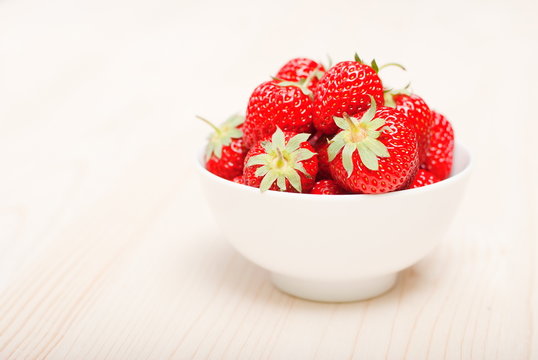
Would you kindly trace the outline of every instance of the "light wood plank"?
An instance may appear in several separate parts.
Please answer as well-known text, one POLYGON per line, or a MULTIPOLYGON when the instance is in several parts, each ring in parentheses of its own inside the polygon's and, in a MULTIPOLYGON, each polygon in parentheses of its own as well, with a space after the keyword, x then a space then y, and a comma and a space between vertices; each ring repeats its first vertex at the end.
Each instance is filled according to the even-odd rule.
POLYGON ((198 4, 194 2, 96 1, 87 4, 64 1, 40 3, 33 0, 0 1, 0 213, 0 359, 538 359, 537 245, 538 235, 538 165, 535 148, 537 87, 535 2, 427 4, 419 1, 385 4, 381 2, 314 5, 287 2, 198 4), (223 239, 207 208, 192 166, 208 130, 193 120, 195 112, 217 120, 243 108, 252 88, 290 56, 331 53, 336 60, 346 58, 355 51, 408 65, 415 89, 453 121, 459 140, 471 147, 476 165, 467 195, 447 237, 426 259, 402 273, 397 286, 384 296, 364 302, 347 304, 319 304, 284 295, 271 285, 266 272, 243 259, 223 239), (301 33, 291 32, 307 8, 309 17, 301 33), (383 33, 379 30, 379 14, 383 14, 383 33))

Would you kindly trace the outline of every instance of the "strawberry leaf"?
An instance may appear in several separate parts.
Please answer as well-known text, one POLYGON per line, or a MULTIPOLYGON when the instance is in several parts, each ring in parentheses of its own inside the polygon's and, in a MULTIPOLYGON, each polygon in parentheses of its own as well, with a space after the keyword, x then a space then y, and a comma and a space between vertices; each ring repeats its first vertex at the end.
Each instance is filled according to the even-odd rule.
POLYGON ((267 156, 267 154, 260 154, 249 158, 249 160, 247 162, 247 166, 259 165, 263 165, 268 163, 267 156))
POLYGON ((370 122, 374 117, 377 109, 376 108, 376 103, 374 99, 371 95, 369 95, 371 104, 369 108, 363 115, 361 119, 361 122, 370 122))
POLYGON ((343 133, 339 133, 332 141, 327 149, 329 162, 330 161, 334 160, 334 159, 345 145, 345 141, 343 140, 341 135, 337 140, 337 137, 343 133))
POLYGON ((224 125, 226 125, 232 128, 235 128, 242 124, 245 120, 245 116, 239 114, 235 114, 231 116, 224 122, 223 126, 224 125))
POLYGON ((285 136, 282 130, 278 127, 277 127, 275 132, 273 133, 271 141, 273 145, 274 148, 283 149, 284 149, 285 145, 285 136))
POLYGON ((393 91, 389 91, 385 93, 384 94, 384 98, 385 106, 393 108, 397 107, 394 99, 394 94, 391 92, 393 91))
POLYGON ((210 135, 205 155, 207 161, 213 155, 220 159, 222 155, 222 150, 224 146, 230 145, 233 139, 237 139, 243 137, 242 129, 236 128, 244 122, 244 116, 237 114, 235 114, 222 123, 220 127, 216 126, 208 120, 199 116, 195 116, 199 119, 212 127, 215 132, 211 135, 210 135))
POLYGON ((243 135, 243 133, 241 129, 233 128, 228 133, 230 138, 230 142, 231 142, 231 138, 241 138, 243 135))
POLYGON ((305 166, 301 163, 297 163, 295 167, 295 169, 302 172, 305 176, 310 177, 310 175, 306 170, 304 167, 305 166))
POLYGON ((385 124, 385 120, 380 118, 374 118, 376 119, 372 119, 368 124, 368 128, 372 130, 376 130, 383 126, 385 124))
POLYGON ((300 161, 306 160, 312 158, 315 154, 315 153, 307 149, 301 149, 297 150, 296 160, 297 162, 300 161))
POLYGON ((269 171, 263 178, 260 184, 260 190, 263 192, 267 191, 272 185, 278 177, 278 174, 274 171, 269 171))
POLYGON ((261 144, 262 147, 267 154, 273 150, 273 144, 269 141, 263 141, 261 144))
POLYGON ((286 180, 284 176, 280 175, 277 179, 277 185, 281 191, 285 191, 286 189, 286 184, 285 180, 286 180))
POLYGON ((337 126, 341 129, 345 130, 349 130, 350 129, 350 125, 348 121, 343 117, 338 117, 334 116, 333 119, 337 126))
POLYGON ((290 172, 286 177, 290 183, 298 192, 302 192, 302 189, 300 177, 296 171, 292 172, 290 172))
POLYGON ((375 59, 373 59, 371 63, 371 66, 376 73, 380 72, 379 71, 379 68, 377 64, 375 59))
POLYGON ((351 176, 354 167, 352 158, 353 152, 357 149, 356 144, 352 143, 347 143, 344 147, 344 148, 342 152, 342 162, 345 170, 347 171, 348 177, 351 176))
POLYGON ((306 133, 302 133, 296 135, 290 139, 284 149, 291 153, 297 150, 303 142, 307 141, 310 136, 310 134, 306 133))
POLYGON ((266 141, 261 144, 265 152, 252 157, 246 162, 246 167, 262 165, 255 170, 255 176, 263 177, 260 183, 260 189, 262 192, 270 189, 276 181, 277 186, 280 191, 286 191, 288 184, 298 191, 302 191, 301 179, 299 172, 303 173, 306 177, 310 178, 313 176, 307 172, 302 162, 311 158, 317 154, 300 146, 307 141, 310 135, 306 133, 298 134, 294 136, 286 142, 285 133, 278 127, 271 137, 271 141, 266 141))
POLYGON ((381 130, 377 130, 384 126, 386 122, 383 118, 375 118, 376 108, 376 103, 373 97, 370 96, 371 106, 362 116, 359 120, 344 114, 343 118, 334 117, 334 121, 342 130, 332 139, 328 148, 328 153, 329 161, 333 160, 343 148, 342 157, 342 164, 349 177, 354 169, 353 159, 352 155, 356 149, 359 153, 359 157, 362 163, 370 170, 378 170, 378 157, 390 157, 389 152, 385 145, 377 139, 381 134, 381 130))
POLYGON ((206 147, 205 152, 205 161, 207 162, 211 157, 214 151, 214 146, 209 142, 206 147))
POLYGON ((215 145, 214 151, 213 151, 215 156, 220 159, 222 155, 222 150, 223 144, 221 143, 219 143, 215 145))
POLYGON ((367 168, 371 170, 376 171, 378 170, 378 160, 376 155, 368 148, 362 143, 359 143, 357 146, 358 151, 362 162, 367 168))
MULTIPOLYGON (((310 75, 309 78, 302 79, 298 81, 295 82, 291 81, 282 81, 277 83, 278 86, 282 86, 284 87, 291 86, 299 88, 303 93, 304 95, 312 97, 313 95, 312 91, 308 88, 308 86, 311 80, 311 79, 310 75)), ((316 75, 314 71, 311 75, 312 77, 316 75)))
POLYGON ((389 154, 387 149, 385 145, 378 140, 373 138, 366 138, 363 142, 366 147, 373 152, 376 156, 383 157, 389 157, 389 154))
POLYGON ((255 175, 259 177, 266 175, 269 171, 269 167, 267 165, 263 165, 265 166, 262 166, 257 169, 256 170, 255 175))

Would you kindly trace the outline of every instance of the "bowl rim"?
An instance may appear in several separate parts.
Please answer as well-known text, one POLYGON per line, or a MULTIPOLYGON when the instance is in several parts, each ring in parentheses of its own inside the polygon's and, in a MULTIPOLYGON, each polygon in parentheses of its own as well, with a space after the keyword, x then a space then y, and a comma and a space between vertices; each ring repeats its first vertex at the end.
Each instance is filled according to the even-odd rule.
POLYGON ((203 164, 204 161, 205 145, 199 153, 195 162, 199 173, 212 179, 221 184, 234 187, 239 190, 253 193, 264 196, 279 197, 294 199, 306 198, 311 199, 315 198, 323 201, 332 201, 336 199, 365 198, 382 198, 410 196, 423 192, 434 191, 460 181, 468 176, 472 169, 473 165, 473 161, 471 153, 467 147, 456 140, 454 150, 462 150, 467 156, 467 163, 463 169, 447 178, 436 183, 417 188, 399 190, 381 194, 352 194, 326 195, 320 196, 319 194, 301 193, 295 193, 271 190, 262 193, 258 188, 242 184, 239 184, 216 175, 207 170, 203 164))

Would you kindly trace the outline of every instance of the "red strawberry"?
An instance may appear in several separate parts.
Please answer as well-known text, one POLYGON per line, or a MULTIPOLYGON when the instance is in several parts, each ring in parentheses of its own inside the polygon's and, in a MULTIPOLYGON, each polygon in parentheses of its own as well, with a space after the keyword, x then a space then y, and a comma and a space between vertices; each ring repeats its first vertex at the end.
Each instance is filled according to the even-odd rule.
POLYGON ((312 77, 308 87, 310 90, 314 90, 316 86, 318 81, 321 77, 325 71, 323 65, 318 63, 313 60, 306 58, 294 58, 283 65, 277 73, 276 78, 289 81, 294 81, 296 82, 302 79, 308 79, 312 74, 312 77))
POLYGON ((417 133, 417 137, 419 153, 419 160, 421 163, 425 160, 427 151, 429 144, 430 132, 433 121, 433 117, 430 109, 423 99, 415 94, 411 94, 405 90, 395 91, 396 92, 390 91, 385 93, 385 106, 395 107, 398 110, 404 112, 414 126, 417 133))
POLYGON ((314 147, 318 155, 318 166, 319 168, 317 176, 317 180, 328 179, 332 179, 330 171, 328 156, 327 150, 329 146, 329 141, 326 137, 322 137, 315 143, 314 147))
POLYGON ((428 170, 437 176, 441 180, 446 179, 450 174, 452 168, 454 147, 454 132, 450 123, 446 117, 436 111, 432 111, 433 119, 433 124, 431 130, 431 135, 429 141, 429 147, 426 155, 426 159, 421 167, 428 170))
POLYGON ((439 181, 440 181, 440 179, 432 173, 428 171, 423 169, 419 169, 409 188, 409 189, 421 187, 435 183, 439 181))
POLYGON ((341 130, 331 141, 328 150, 331 172, 335 181, 342 187, 350 192, 357 193, 383 193, 401 189, 415 174, 418 167, 418 151, 415 131, 405 115, 394 108, 382 107, 376 110, 376 103, 372 97, 370 108, 359 118, 350 117, 345 114, 343 118, 335 117, 334 121, 341 130))
POLYGON ((285 131, 300 133, 311 132, 314 111, 310 92, 304 83, 270 81, 260 84, 253 92, 248 102, 246 119, 243 126, 244 138, 244 144, 246 148, 252 147, 260 140, 272 135, 278 127, 285 131))
POLYGON ((307 140, 310 134, 305 133, 299 134, 287 132, 285 134, 279 127, 271 137, 261 141, 250 149, 245 159, 244 178, 245 184, 260 188, 262 192, 268 190, 277 190, 291 192, 309 192, 313 186, 315 181, 315 177, 318 170, 318 160, 313 147, 309 144, 307 140))
POLYGON ((344 190, 333 180, 321 180, 316 183, 312 189, 310 193, 312 194, 329 195, 333 195, 344 194, 344 190))
POLYGON ((239 175, 239 176, 234 177, 232 181, 239 184, 245 184, 243 175, 239 175))
POLYGON ((244 159, 246 155, 242 142, 242 130, 240 129, 245 117, 238 115, 234 115, 228 119, 219 127, 217 127, 207 120, 203 118, 197 117, 208 124, 214 129, 214 133, 209 137, 209 141, 206 150, 206 154, 205 158, 207 170, 216 175, 226 179, 231 180, 237 176, 241 175, 243 168, 244 159))
POLYGON ((372 67, 365 64, 356 55, 356 61, 347 61, 338 63, 327 71, 319 81, 314 93, 314 105, 316 113, 314 120, 314 124, 317 129, 328 135, 334 135, 340 130, 333 120, 334 115, 340 117, 345 113, 352 115, 356 115, 361 113, 368 109, 370 102, 370 96, 373 96, 378 106, 384 105, 383 91, 383 87, 380 79, 376 71, 377 66, 374 60, 372 63, 372 67))

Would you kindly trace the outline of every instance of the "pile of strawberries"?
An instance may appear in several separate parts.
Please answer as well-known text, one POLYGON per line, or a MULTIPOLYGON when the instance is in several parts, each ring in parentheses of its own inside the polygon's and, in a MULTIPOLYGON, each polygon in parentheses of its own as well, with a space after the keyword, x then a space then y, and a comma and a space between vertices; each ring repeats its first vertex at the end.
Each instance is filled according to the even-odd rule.
POLYGON ((228 180, 266 190, 320 194, 342 194, 351 193, 378 194, 433 184, 448 177, 452 167, 454 144, 454 134, 450 123, 443 115, 430 109, 422 98, 406 89, 398 90, 384 88, 378 73, 384 66, 379 67, 374 60, 368 65, 355 54, 355 60, 340 62, 326 70, 322 64, 306 58, 292 59, 283 66, 272 80, 264 82, 255 88, 249 100, 245 117, 234 115, 218 127, 201 118, 214 128, 206 150, 206 167, 210 172, 228 180))

